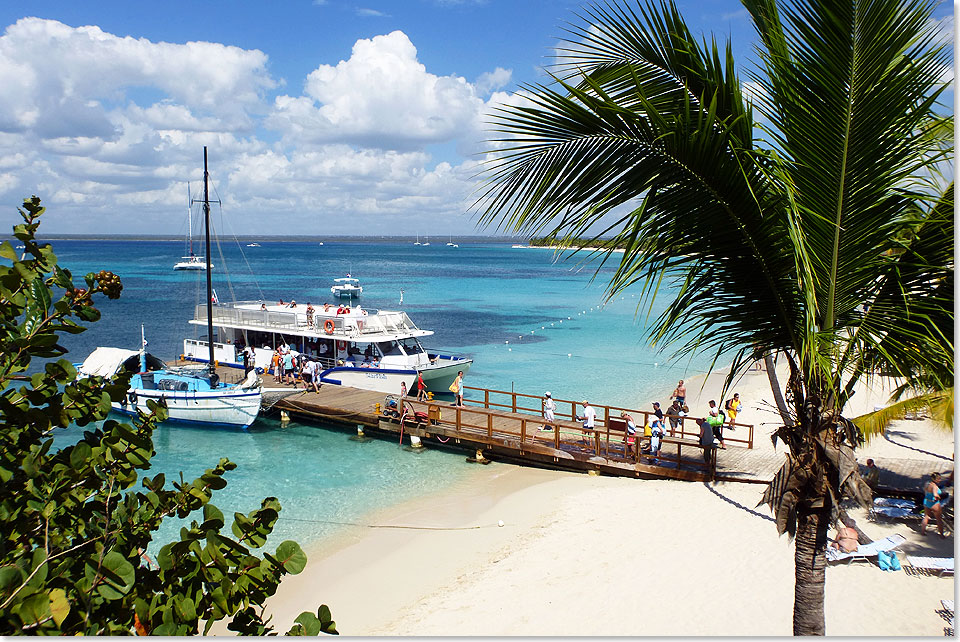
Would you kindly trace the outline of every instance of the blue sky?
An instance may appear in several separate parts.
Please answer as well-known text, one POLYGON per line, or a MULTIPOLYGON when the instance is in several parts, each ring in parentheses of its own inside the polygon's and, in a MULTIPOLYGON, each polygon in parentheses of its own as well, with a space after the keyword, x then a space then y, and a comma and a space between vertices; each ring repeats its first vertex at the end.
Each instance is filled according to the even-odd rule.
MULTIPOLYGON (((581 3, 567 0, 334 0, 134 3, 37 0, 0 6, 0 205, 0 224, 8 227, 18 221, 15 209, 23 197, 37 193, 48 207, 46 233, 177 233, 185 229, 186 181, 198 187, 203 144, 210 146, 211 168, 231 231, 240 234, 477 234, 476 217, 467 212, 475 194, 477 164, 484 140, 483 114, 493 105, 510 101, 520 84, 545 81, 542 68, 581 3)), ((679 7, 693 30, 732 39, 742 78, 752 56, 753 31, 740 4, 730 0, 682 1, 679 7)), ((952 7, 945 3, 937 12, 952 30, 952 7)))

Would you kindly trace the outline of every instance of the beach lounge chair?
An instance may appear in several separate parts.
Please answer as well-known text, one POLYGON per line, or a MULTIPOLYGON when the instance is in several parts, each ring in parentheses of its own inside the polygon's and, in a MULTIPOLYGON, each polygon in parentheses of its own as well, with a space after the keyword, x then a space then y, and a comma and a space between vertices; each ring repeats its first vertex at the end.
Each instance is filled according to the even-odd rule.
POLYGON ((913 568, 918 569, 941 576, 945 574, 954 575, 955 560, 952 558, 938 557, 908 556, 907 560, 913 568))
POLYGON ((847 561, 847 563, 857 560, 868 560, 872 557, 876 557, 881 551, 890 551, 894 550, 907 540, 902 534, 895 534, 868 544, 858 546, 857 550, 849 553, 833 548, 828 548, 826 552, 826 557, 829 562, 834 562, 847 561))

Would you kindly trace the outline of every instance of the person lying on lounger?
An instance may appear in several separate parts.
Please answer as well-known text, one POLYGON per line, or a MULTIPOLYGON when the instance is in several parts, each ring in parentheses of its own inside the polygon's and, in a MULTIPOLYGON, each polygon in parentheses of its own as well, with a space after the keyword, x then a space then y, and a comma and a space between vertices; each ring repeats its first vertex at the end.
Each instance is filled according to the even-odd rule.
POLYGON ((855 552, 858 548, 859 544, 859 537, 858 533, 854 527, 856 522, 848 517, 842 520, 843 525, 838 530, 836 538, 831 546, 847 553, 855 552))

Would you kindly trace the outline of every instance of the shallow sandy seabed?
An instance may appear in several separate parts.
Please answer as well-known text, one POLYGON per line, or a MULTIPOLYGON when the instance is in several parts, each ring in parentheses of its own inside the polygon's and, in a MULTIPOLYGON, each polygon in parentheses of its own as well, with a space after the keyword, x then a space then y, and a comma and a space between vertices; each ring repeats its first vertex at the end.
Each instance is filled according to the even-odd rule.
MULTIPOLYGON (((285 631, 298 613, 328 603, 342 635, 791 635, 793 601, 793 544, 777 534, 767 507, 756 508, 763 485, 626 479, 531 469, 496 463, 481 468, 448 490, 367 517, 367 524, 418 527, 414 528, 355 528, 310 550, 310 563, 302 574, 285 579, 269 606, 278 630, 285 631)), ((941 599, 954 599, 954 579, 882 571, 874 564, 862 563, 827 567, 825 620, 828 635, 943 635, 946 623, 937 613, 941 599)), ((954 449, 953 433, 936 430, 929 421, 900 421, 867 445, 860 456, 915 458, 917 449, 952 458, 954 449)), ((855 509, 858 526, 873 540, 898 531, 908 537, 901 555, 953 556, 954 538, 920 537, 915 522, 870 522, 863 510, 855 509)), ((764 400, 769 390, 765 373, 750 373, 733 387, 745 401, 744 421, 775 421, 764 400)), ((706 399, 720 397, 717 375, 701 387, 701 381, 687 381, 692 415, 706 399)), ((881 391, 873 395, 859 394, 859 406, 870 409, 886 399, 881 391)), ((757 448, 770 448, 770 425, 758 428, 757 448)))

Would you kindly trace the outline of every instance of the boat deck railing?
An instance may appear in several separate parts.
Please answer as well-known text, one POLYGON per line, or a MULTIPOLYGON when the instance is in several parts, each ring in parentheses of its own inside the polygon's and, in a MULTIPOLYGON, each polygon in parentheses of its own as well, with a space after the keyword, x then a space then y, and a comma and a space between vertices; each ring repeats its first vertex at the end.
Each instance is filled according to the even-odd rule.
MULTIPOLYGON (((212 309, 213 325, 265 328, 278 331, 312 332, 317 334, 341 337, 360 338, 367 335, 420 332, 418 328, 403 311, 366 310, 367 314, 362 316, 336 315, 333 309, 326 313, 320 306, 309 319, 304 306, 283 311, 255 309, 263 303, 259 301, 245 301, 231 304, 214 304, 212 309)), ((196 305, 194 321, 205 324, 207 316, 207 304, 196 305)))

